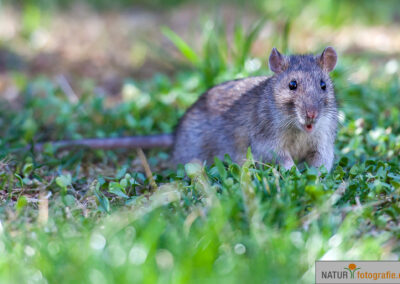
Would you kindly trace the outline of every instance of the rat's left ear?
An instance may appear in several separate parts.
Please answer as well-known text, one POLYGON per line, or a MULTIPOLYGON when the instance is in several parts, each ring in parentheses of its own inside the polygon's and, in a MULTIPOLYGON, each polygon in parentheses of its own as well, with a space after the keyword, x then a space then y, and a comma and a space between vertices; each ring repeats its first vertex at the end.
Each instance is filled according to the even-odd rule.
POLYGON ((322 69, 328 72, 330 72, 335 68, 337 61, 337 54, 333 47, 327 47, 322 53, 318 58, 319 65, 320 65, 322 69))
POLYGON ((272 72, 273 71, 275 73, 280 73, 286 70, 287 68, 287 61, 285 57, 275 48, 273 48, 270 55, 269 60, 269 66, 272 72))

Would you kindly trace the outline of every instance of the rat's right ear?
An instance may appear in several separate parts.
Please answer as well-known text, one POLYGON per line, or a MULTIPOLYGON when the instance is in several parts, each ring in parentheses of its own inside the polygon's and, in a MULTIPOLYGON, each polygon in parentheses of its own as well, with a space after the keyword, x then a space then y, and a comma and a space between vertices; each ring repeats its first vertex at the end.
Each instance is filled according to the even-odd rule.
POLYGON ((326 48, 325 49, 319 57, 319 63, 322 69, 327 70, 325 71, 330 72, 335 68, 337 61, 337 54, 333 47, 330 47, 330 46, 326 48))
POLYGON ((273 48, 269 57, 269 66, 272 72, 273 71, 275 73, 280 73, 286 70, 287 66, 286 60, 284 56, 275 48, 273 48))

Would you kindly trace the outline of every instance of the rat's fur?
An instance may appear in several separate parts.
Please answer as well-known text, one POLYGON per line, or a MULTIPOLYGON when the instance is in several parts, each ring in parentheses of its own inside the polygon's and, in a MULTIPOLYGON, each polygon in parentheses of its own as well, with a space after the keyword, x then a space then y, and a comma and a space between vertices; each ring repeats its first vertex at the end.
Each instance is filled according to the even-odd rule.
POLYGON ((269 60, 271 70, 276 73, 271 77, 252 77, 225 82, 212 88, 202 95, 194 105, 189 109, 181 120, 177 128, 174 141, 173 158, 176 163, 186 163, 196 160, 212 162, 214 156, 221 158, 228 153, 234 161, 241 164, 245 159, 247 150, 250 145, 255 159, 264 162, 277 162, 287 169, 293 167, 295 161, 300 162, 306 161, 308 165, 319 167, 323 164, 328 171, 332 168, 334 154, 334 143, 337 126, 337 109, 333 85, 328 74, 334 67, 336 63, 336 52, 329 46, 321 55, 292 55, 287 57, 280 54, 275 48, 272 52, 269 60), (297 90, 290 90, 288 85, 291 80, 297 80, 297 90), (311 112, 317 113, 316 118, 311 119, 306 115, 311 112), (313 124, 313 131, 306 131, 305 125, 313 124), (320 85, 322 79, 326 84, 326 90, 322 90, 320 85))

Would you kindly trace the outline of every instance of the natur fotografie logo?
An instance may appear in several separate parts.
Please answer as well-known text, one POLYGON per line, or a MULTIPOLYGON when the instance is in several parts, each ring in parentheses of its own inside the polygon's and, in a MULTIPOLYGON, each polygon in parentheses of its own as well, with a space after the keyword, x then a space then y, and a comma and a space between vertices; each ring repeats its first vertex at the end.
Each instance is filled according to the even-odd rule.
POLYGON ((316 283, 320 284, 325 283, 366 283, 366 281, 369 283, 400 283, 400 261, 327 261, 316 261, 316 283))
POLYGON ((356 264, 352 263, 348 265, 349 266, 344 268, 344 269, 349 271, 350 273, 351 280, 352 279, 354 279, 354 275, 355 271, 360 269, 362 268, 357 267, 356 264))

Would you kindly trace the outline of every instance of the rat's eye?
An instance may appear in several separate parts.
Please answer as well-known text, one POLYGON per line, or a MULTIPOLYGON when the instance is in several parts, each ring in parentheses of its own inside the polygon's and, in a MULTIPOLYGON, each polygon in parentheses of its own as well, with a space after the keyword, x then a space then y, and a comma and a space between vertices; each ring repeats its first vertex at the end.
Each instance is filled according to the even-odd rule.
POLYGON ((326 83, 322 80, 321 79, 320 84, 322 90, 326 90, 326 83))
POLYGON ((297 87, 297 82, 295 80, 291 80, 293 81, 290 81, 289 85, 289 89, 291 90, 295 90, 297 87))

